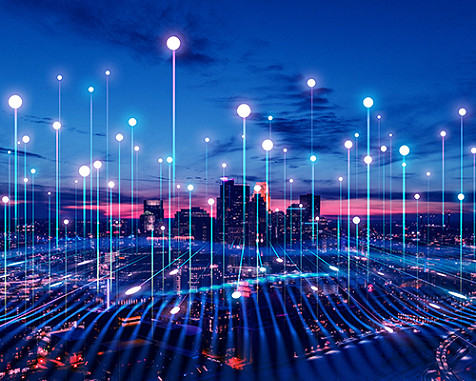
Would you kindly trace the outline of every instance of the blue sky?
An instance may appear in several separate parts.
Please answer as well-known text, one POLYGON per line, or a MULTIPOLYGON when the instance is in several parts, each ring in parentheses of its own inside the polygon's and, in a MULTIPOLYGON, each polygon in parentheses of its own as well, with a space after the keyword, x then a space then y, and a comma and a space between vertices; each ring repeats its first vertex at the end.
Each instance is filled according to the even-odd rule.
MULTIPOLYGON (((406 143, 412 148, 407 169, 409 191, 424 191, 426 187, 425 171, 431 170, 436 201, 441 181, 441 128, 447 130, 447 189, 451 198, 459 189, 459 106, 469 109, 465 124, 465 188, 471 187, 472 162, 469 150, 476 141, 473 118, 476 51, 475 46, 476 5, 469 1, 447 2, 438 1, 286 2, 282 1, 200 2, 101 2, 13 1, 0 5, 2 60, 0 64, 1 125, 5 133, 0 136, 0 148, 12 148, 12 116, 6 100, 11 93, 20 93, 25 101, 20 111, 19 133, 32 135, 28 151, 37 155, 28 157, 28 166, 38 168, 37 183, 39 192, 54 189, 54 133, 50 125, 57 117, 57 73, 63 74, 62 186, 65 191, 73 185, 79 166, 89 161, 89 86, 93 86, 94 159, 105 160, 105 69, 111 70, 110 84, 111 172, 117 167, 117 151, 113 138, 116 132, 125 133, 124 147, 131 143, 126 120, 133 115, 139 121, 133 137, 140 148, 140 187, 144 196, 156 195, 158 187, 157 157, 171 154, 171 61, 164 42, 170 34, 178 34, 184 42, 177 55, 177 182, 196 184, 198 198, 204 198, 205 137, 210 136, 210 184, 215 184, 221 173, 220 163, 227 162, 229 175, 241 178, 241 122, 234 110, 243 100, 251 105, 253 113, 248 124, 248 160, 250 180, 264 178, 264 155, 259 143, 268 135, 267 115, 273 115, 272 136, 275 146, 271 161, 272 171, 271 198, 282 198, 282 147, 288 147, 288 174, 295 179, 295 193, 310 191, 309 138, 309 92, 305 82, 309 76, 317 79, 314 116, 316 142, 318 191, 328 198, 338 197, 337 177, 346 171, 346 158, 343 142, 357 132, 362 133, 359 147, 363 147, 366 115, 361 99, 369 95, 376 101, 372 111, 372 153, 377 154, 377 113, 382 114, 382 135, 394 133, 394 148, 406 143)), ((395 191, 399 190, 400 165, 394 165, 395 191)), ((123 174, 129 174, 129 160, 124 149, 123 174)), ((7 157, 4 153, 2 182, 5 188, 7 157)), ((379 169, 376 162, 372 169, 375 176, 379 169)), ((210 193, 217 192, 217 186, 210 185, 210 193)), ((394 159, 399 159, 395 148, 394 159)))

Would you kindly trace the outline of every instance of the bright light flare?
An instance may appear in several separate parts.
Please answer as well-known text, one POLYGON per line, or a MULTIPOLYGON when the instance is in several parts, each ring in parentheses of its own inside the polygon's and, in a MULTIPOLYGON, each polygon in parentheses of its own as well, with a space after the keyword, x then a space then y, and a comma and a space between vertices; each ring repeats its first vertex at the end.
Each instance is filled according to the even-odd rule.
POLYGON ((127 295, 132 295, 138 292, 142 289, 142 286, 138 285, 140 286, 135 286, 128 289, 125 293, 127 295))

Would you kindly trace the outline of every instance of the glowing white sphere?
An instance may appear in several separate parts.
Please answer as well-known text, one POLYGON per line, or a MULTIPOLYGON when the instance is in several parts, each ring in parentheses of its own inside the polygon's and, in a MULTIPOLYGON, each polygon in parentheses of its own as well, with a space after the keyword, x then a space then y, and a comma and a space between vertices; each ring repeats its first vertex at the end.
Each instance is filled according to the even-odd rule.
POLYGON ((134 145, 134 150, 135 152, 139 152, 140 148, 140 147, 136 145, 135 147, 134 145))
POLYGON ((312 287, 311 285, 311 290, 316 291, 318 291, 318 287, 313 285, 312 287))
POLYGON ((25 177, 23 180, 24 183, 27 183, 29 181, 28 178, 25 177))
POLYGON ((234 291, 231 296, 232 296, 233 299, 239 299, 241 296, 241 292, 237 291, 234 291))
POLYGON ((175 269, 171 271, 170 271, 169 275, 174 275, 178 274, 179 270, 180 269, 175 269))
POLYGON ((94 160, 93 167, 96 169, 100 169, 102 166, 102 162, 98 160, 96 160, 95 162, 94 160))
POLYGON ((273 147, 273 142, 269 139, 265 139, 262 143, 262 148, 266 151, 270 151, 273 147))
POLYGON ((166 228, 164 228, 166 227, 162 225, 160 228, 161 231, 165 231, 166 228))
POLYGON ((106 70, 105 73, 106 76, 108 76, 112 73, 108 70, 106 70))
POLYGON ((401 167, 406 167, 407 165, 405 162, 401 164, 403 166, 401 167))
POLYGON ((50 196, 51 194, 51 192, 46 193, 50 196))
POLYGON ((443 137, 445 137, 447 133, 446 134, 446 130, 445 132, 444 130, 440 132, 440 136, 443 137))
POLYGON ((386 152, 387 150, 387 146, 383 145, 381 147, 381 152, 386 152))
POLYGON ((188 191, 193 191, 194 190, 194 186, 191 184, 190 183, 187 187, 188 191))
POLYGON ((94 93, 94 89, 91 85, 88 89, 88 92, 92 93, 93 91, 94 93))
POLYGON ((67 219, 66 219, 63 221, 65 225, 68 225, 70 221, 67 219))
POLYGON ((368 97, 366 97, 363 101, 363 103, 364 107, 369 108, 371 108, 372 107, 374 103, 372 98, 368 97))
POLYGON ((474 154, 476 154, 476 147, 472 147, 471 149, 471 153, 474 154))
POLYGON ((303 208, 303 204, 299 204, 299 208, 303 208))
POLYGON ((207 137, 203 140, 207 143, 210 142, 210 138, 208 137, 207 137))
POLYGON ((399 153, 403 156, 407 156, 409 154, 410 150, 408 146, 406 145, 402 145, 399 149, 399 153))
POLYGON ((18 95, 11 95, 8 101, 9 106, 13 109, 17 109, 21 107, 22 105, 22 98, 18 95))
POLYGON ((56 78, 59 82, 60 81, 63 79, 63 76, 59 74, 59 76, 58 74, 56 78))
POLYGON ((289 183, 291 183, 291 184, 295 181, 292 179, 293 178, 289 179, 289 183))
POLYGON ((168 48, 173 51, 177 50, 180 47, 181 43, 180 39, 176 36, 172 36, 168 38, 166 43, 168 48))
POLYGON ((221 164, 222 168, 226 168, 227 166, 227 164, 225 163, 223 163, 221 164))
POLYGON ((315 87, 316 86, 316 82, 315 79, 311 78, 307 80, 307 86, 311 88, 315 87))
POLYGON ((90 175, 90 168, 88 166, 84 165, 79 168, 79 174, 84 178, 90 175))
POLYGON ((7 204, 10 200, 8 196, 3 196, 2 198, 2 202, 5 204, 7 204))
POLYGON ((368 155, 364 157, 364 160, 365 164, 370 165, 372 162, 372 157, 368 155))
POLYGON ((460 116, 465 116, 467 112, 465 108, 460 108, 458 112, 460 116))
POLYGON ((459 201, 463 201, 465 197, 463 193, 459 193, 457 197, 459 201))
POLYGON ((344 145, 346 149, 351 149, 353 145, 352 141, 350 140, 346 140, 348 141, 345 141, 344 145))
POLYGON ((279 263, 283 263, 284 261, 282 258, 278 257, 277 257, 276 261, 279 263))
POLYGON ((52 126, 53 126, 53 129, 58 130, 62 127, 61 123, 59 121, 55 121, 52 126))
POLYGON ((315 155, 311 155, 310 157, 310 161, 314 163, 315 162, 317 161, 317 157, 315 155))
POLYGON ((169 155, 166 159, 166 162, 170 164, 173 162, 173 158, 170 156, 169 155))
POLYGON ((259 271, 263 273, 266 272, 266 268, 265 267, 261 267, 260 266, 259 271))
POLYGON ((338 179, 339 182, 342 182, 343 181, 343 177, 341 175, 338 179))
POLYGON ((268 120, 271 121, 273 120, 273 116, 269 115, 271 116, 268 116, 268 120))
POLYGON ((353 216, 352 222, 356 225, 358 225, 360 223, 361 219, 357 216, 355 216, 354 218, 353 216))
POLYGON ((78 180, 76 179, 74 181, 76 185, 78 182, 78 180))
POLYGON ((178 183, 176 186, 177 189, 180 189, 181 187, 180 183, 179 185, 178 183))
POLYGON ((419 193, 416 193, 414 196, 415 199, 418 200, 422 197, 421 196, 419 193))
POLYGON ((119 133, 115 136, 116 141, 121 142, 122 142, 124 138, 123 134, 119 133))
POLYGON ((287 148, 283 148, 283 152, 286 153, 287 153, 288 149, 287 151, 287 148))
POLYGON ((131 295, 136 293, 141 290, 142 287, 140 286, 135 286, 133 287, 132 287, 125 292, 126 295, 131 295))
POLYGON ((360 136, 359 133, 355 133, 354 136, 356 138, 358 138, 360 136))
POLYGON ((242 104, 238 106, 237 110, 237 114, 242 118, 246 118, 250 115, 251 111, 251 109, 249 105, 245 104, 242 104))
POLYGON ((30 170, 31 174, 36 174, 36 170, 37 169, 33 168, 30 170))
POLYGON ((389 137, 392 137, 394 135, 391 133, 389 133, 389 137))
POLYGON ((159 164, 163 163, 163 158, 158 158, 157 162, 158 160, 158 163, 161 163, 159 164))
POLYGON ((208 204, 211 206, 213 206, 215 202, 216 201, 212 198, 209 198, 208 200, 208 204))
POLYGON ((383 117, 380 115, 381 114, 377 115, 377 119, 379 120, 383 117))
POLYGON ((254 186, 254 190, 257 194, 258 193, 261 191, 261 186, 257 184, 254 186))
POLYGON ((132 117, 132 119, 131 117, 128 121, 129 126, 133 127, 137 125, 137 121, 136 119, 132 117))
POLYGON ((275 212, 279 212, 279 208, 275 208, 275 212))
POLYGON ((170 314, 173 315, 178 314, 176 313, 180 312, 180 306, 176 306, 174 307, 170 310, 170 314))
POLYGON ((25 144, 30 142, 30 137, 28 135, 24 135, 22 138, 23 143, 25 143, 25 144))

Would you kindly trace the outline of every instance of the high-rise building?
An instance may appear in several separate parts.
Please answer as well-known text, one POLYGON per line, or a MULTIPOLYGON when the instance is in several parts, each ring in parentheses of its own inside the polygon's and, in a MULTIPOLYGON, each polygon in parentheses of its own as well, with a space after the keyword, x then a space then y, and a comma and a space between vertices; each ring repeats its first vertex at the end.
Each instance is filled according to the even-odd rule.
POLYGON ((142 234, 148 234, 152 231, 156 232, 159 228, 159 224, 162 224, 164 217, 163 200, 154 199, 152 200, 144 200, 144 213, 140 215, 140 219, 139 232, 142 234))
POLYGON ((174 221, 175 225, 175 234, 179 236, 189 236, 191 234, 194 238, 196 240, 205 242, 210 240, 210 214, 204 210, 198 207, 193 207, 190 209, 182 209, 176 212, 174 221))

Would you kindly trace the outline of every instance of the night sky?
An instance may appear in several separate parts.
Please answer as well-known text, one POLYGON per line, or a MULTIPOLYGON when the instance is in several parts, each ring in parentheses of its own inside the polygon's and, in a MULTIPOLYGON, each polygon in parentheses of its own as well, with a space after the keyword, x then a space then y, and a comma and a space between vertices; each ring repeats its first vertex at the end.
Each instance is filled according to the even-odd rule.
MULTIPOLYGON (((79 166, 89 163, 89 85, 94 87, 93 101, 94 159, 109 160, 111 178, 117 177, 117 144, 113 137, 118 132, 124 133, 123 156, 124 195, 129 194, 130 116, 138 119, 133 141, 140 146, 139 169, 141 197, 158 197, 159 169, 157 158, 171 155, 171 54, 165 44, 167 37, 176 33, 183 41, 177 53, 177 184, 195 184, 194 203, 205 206, 205 137, 209 137, 209 194, 217 195, 222 162, 227 162, 227 176, 241 178, 241 121, 234 110, 242 102, 249 103, 253 111, 248 123, 248 178, 251 182, 264 180, 265 164, 261 142, 269 133, 268 114, 273 116, 271 137, 275 144, 271 159, 271 197, 280 208, 283 191, 283 147, 288 148, 288 178, 295 178, 293 194, 310 192, 310 93, 305 81, 310 77, 316 78, 314 113, 317 192, 322 195, 324 213, 333 214, 339 195, 338 175, 346 176, 346 153, 343 142, 359 131, 359 173, 361 193, 364 197, 366 110, 361 103, 365 96, 373 97, 375 104, 371 111, 371 155, 377 158, 378 144, 376 115, 381 113, 381 144, 388 144, 388 134, 393 133, 393 184, 396 198, 401 190, 400 144, 410 145, 406 182, 409 192, 427 192, 426 171, 431 171, 431 196, 436 211, 441 189, 441 130, 446 129, 446 174, 447 200, 454 202, 459 191, 459 107, 466 107, 464 143, 465 163, 465 193, 472 191, 472 156, 469 149, 476 143, 472 106, 476 103, 476 3, 469 1, 361 1, 357 2, 279 1, 199 2, 169 1, 26 1, 1 2, 0 11, 2 58, 0 62, 1 186, 3 194, 7 188, 8 160, 7 151, 13 147, 13 116, 7 102, 10 95, 18 92, 25 101, 19 112, 19 136, 29 134, 33 140, 28 144, 28 168, 36 168, 36 200, 44 198, 47 191, 54 191, 55 135, 51 125, 58 117, 57 74, 62 74, 61 180, 65 208, 70 204, 79 166), (110 70, 110 155, 106 158, 105 113, 105 70, 110 70)), ((378 162, 372 165, 372 193, 378 196, 378 162)))

